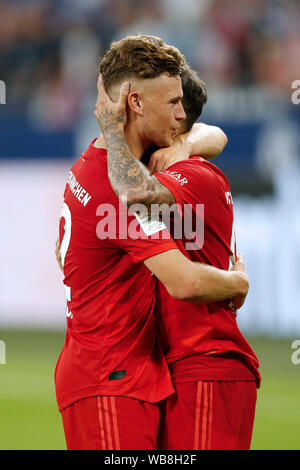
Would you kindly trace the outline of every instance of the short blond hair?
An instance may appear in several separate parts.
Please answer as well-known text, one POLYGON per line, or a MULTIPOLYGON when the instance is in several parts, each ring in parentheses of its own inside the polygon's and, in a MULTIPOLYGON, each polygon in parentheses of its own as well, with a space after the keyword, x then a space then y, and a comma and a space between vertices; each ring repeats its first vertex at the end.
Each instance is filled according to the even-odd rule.
POLYGON ((150 78, 154 78, 164 73, 168 73, 171 76, 176 76, 181 74, 184 66, 184 57, 177 48, 166 44, 159 38, 155 36, 138 35, 140 36, 129 36, 117 42, 113 42, 110 48, 105 54, 100 63, 99 71, 102 75, 105 88, 108 92, 114 86, 119 85, 123 82, 131 78, 139 78, 143 79, 150 78))

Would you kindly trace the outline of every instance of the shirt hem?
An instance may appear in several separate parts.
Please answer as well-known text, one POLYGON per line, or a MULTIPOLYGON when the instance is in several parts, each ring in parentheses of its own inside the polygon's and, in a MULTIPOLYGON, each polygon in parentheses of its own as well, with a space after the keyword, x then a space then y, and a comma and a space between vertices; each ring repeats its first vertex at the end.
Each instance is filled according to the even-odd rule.
POLYGON ((165 391, 158 394, 145 394, 136 392, 130 393, 123 392, 109 391, 104 387, 92 387, 81 389, 78 391, 67 394, 57 399, 57 401, 59 412, 63 411, 66 408, 76 402, 82 399, 89 398, 97 396, 108 396, 125 397, 134 399, 150 403, 156 403, 161 401, 170 396, 174 393, 174 389, 165 390, 165 391))
POLYGON ((157 247, 157 248, 150 251, 137 256, 136 255, 132 256, 131 254, 131 256, 134 262, 138 263, 158 254, 164 253, 164 252, 172 250, 178 250, 178 248, 174 241, 173 243, 169 243, 167 244, 165 243, 158 246, 157 247))

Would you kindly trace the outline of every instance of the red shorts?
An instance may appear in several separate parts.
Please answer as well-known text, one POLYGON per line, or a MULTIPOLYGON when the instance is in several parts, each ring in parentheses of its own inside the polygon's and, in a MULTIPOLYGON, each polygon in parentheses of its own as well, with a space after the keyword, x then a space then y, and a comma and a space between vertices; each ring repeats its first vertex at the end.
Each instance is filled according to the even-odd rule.
POLYGON ((62 417, 67 447, 70 450, 153 450, 157 449, 157 438, 159 422, 159 408, 157 404, 152 404, 125 397, 114 397, 98 396, 77 401, 62 411, 62 417))
POLYGON ((165 400, 161 406, 161 416, 159 444, 159 448, 163 450, 207 450, 211 449, 218 450, 249 450, 251 442, 257 393, 255 382, 233 382, 227 381, 221 382, 203 381, 174 384, 176 393, 165 400))

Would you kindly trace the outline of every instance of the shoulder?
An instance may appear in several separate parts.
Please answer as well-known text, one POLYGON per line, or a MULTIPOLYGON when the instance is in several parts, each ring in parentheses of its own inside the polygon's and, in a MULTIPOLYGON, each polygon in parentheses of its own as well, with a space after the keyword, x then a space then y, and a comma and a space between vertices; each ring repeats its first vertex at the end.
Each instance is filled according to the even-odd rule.
POLYGON ((158 174, 159 180, 173 191, 176 201, 183 200, 186 202, 202 202, 213 201, 218 194, 222 196, 230 191, 228 180, 222 171, 215 165, 200 157, 192 157, 190 159, 178 162, 171 166, 166 170, 158 174))
POLYGON ((226 176, 221 169, 211 162, 200 157, 191 157, 188 161, 191 166, 192 171, 196 172, 197 174, 205 176, 212 181, 214 181, 218 184, 223 184, 221 185, 229 186, 228 180, 226 176))
POLYGON ((107 171, 107 152, 103 149, 97 149, 91 145, 78 159, 71 168, 67 177, 66 194, 72 194, 72 199, 75 197, 79 202, 86 201, 89 196, 89 206, 105 202, 117 204, 118 200, 109 182, 107 171))
POLYGON ((201 157, 190 157, 189 159, 178 162, 172 165, 165 170, 158 174, 163 175, 170 177, 182 186, 184 186, 189 183, 189 184, 198 184, 200 180, 209 182, 213 183, 217 183, 220 178, 226 177, 216 166, 207 161, 201 157))

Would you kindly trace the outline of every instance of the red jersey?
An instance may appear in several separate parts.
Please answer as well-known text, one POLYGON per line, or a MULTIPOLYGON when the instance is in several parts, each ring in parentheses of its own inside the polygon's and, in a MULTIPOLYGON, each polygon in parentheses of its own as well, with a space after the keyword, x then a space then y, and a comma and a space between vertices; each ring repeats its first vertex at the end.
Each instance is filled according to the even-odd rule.
MULTIPOLYGON (((259 387, 260 377, 258 370, 259 363, 254 353, 239 329, 234 315, 228 307, 226 302, 199 304, 181 301, 170 296, 163 285, 159 283, 158 309, 161 342, 172 373, 173 381, 208 380, 256 380, 259 387)), ((199 157, 192 157, 188 160, 179 162, 154 176, 172 192, 181 213, 181 222, 185 223, 181 239, 175 239, 175 221, 171 229, 171 233, 180 251, 193 261, 205 263, 227 271, 235 255, 235 240, 233 218, 233 204, 229 184, 224 174, 214 165, 199 157), (191 232, 197 233, 197 222, 204 220, 204 239, 200 236, 191 237, 191 232), (204 210, 204 219, 199 208, 202 203, 204 210), (191 224, 185 224, 187 218, 193 219, 191 224), (192 229, 188 234, 185 229, 190 225, 192 229)))
POLYGON ((64 280, 67 296, 67 328, 65 342, 57 363, 55 374, 56 394, 60 410, 80 399, 100 395, 124 396, 155 403, 174 392, 167 364, 157 340, 157 326, 154 314, 156 298, 156 279, 141 261, 152 256, 177 247, 167 231, 159 229, 160 239, 146 236, 136 219, 120 202, 110 185, 107 173, 107 150, 94 148, 93 141, 87 151, 79 158, 70 171, 64 195, 64 201, 60 226, 61 257, 64 265, 64 280))

